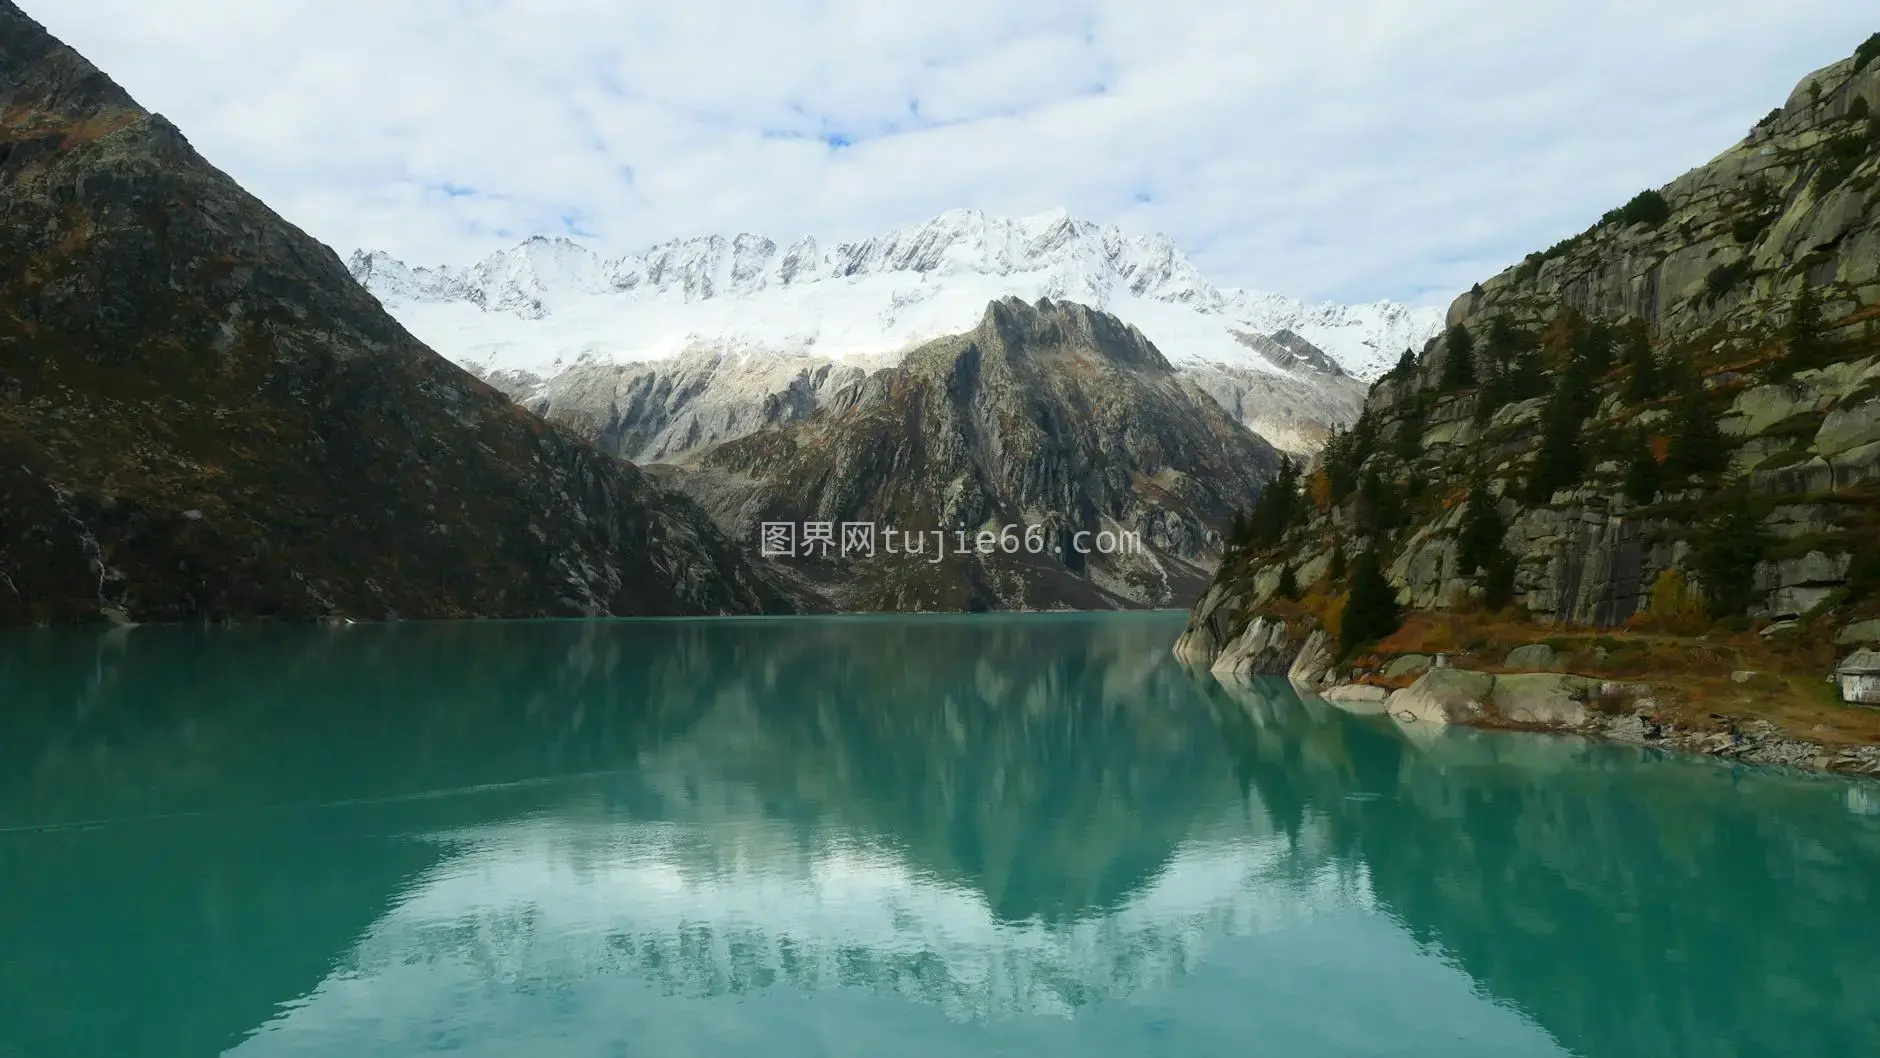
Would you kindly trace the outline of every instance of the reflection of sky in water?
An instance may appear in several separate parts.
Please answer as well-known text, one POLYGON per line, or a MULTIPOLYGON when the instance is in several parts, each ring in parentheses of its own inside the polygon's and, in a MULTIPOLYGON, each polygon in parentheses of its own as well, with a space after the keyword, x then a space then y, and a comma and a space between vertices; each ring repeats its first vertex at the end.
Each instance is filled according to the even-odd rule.
POLYGON ((1432 729, 1413 739, 1385 717, 1357 718, 1270 681, 1224 684, 1168 658, 1180 615, 745 622, 532 622, 308 630, 146 630, 114 640, 49 634, 0 643, 0 828, 0 933, 0 1054, 196 1056, 233 1048, 243 1055, 983 1055, 1549 1055, 1619 1058, 1880 1054, 1874 965, 1880 806, 1873 787, 1555 738, 1432 729))
POLYGON ((1374 906, 1365 869, 1304 851, 1311 842, 1229 824, 1183 844, 1157 876, 1114 909, 1062 923, 1000 921, 979 892, 913 867, 900 852, 841 831, 763 820, 715 823, 613 822, 559 813, 429 835, 454 849, 446 860, 420 877, 323 983, 247 1041, 236 1053, 293 1053, 298 1047, 395 1051, 399 1039, 495 1054, 510 1044, 568 1047, 571 1054, 650 1030, 686 1047, 726 1046, 743 1032, 759 1048, 767 1031, 807 1033, 822 1053, 831 1035, 856 1045, 872 1031, 893 1035, 942 1018, 958 1047, 982 1032, 1032 1034, 1040 1017, 1061 1027, 1036 1045, 1067 1047, 1105 1025, 1109 1005, 1170 1006, 1186 1032, 1246 1033, 1248 1024, 1286 1025, 1291 986, 1325 974, 1338 980, 1332 1002, 1363 1002, 1363 1031, 1325 1009, 1293 1028, 1318 1047, 1342 1030, 1367 1035, 1428 1030, 1456 1021, 1508 1053, 1555 1054, 1546 1036, 1522 1018, 1476 995, 1465 975, 1424 953, 1374 906), (1231 971, 1259 974, 1262 965, 1280 969, 1212 1013, 1188 1010, 1231 971), (448 1023, 449 1041, 426 1036, 448 1023))

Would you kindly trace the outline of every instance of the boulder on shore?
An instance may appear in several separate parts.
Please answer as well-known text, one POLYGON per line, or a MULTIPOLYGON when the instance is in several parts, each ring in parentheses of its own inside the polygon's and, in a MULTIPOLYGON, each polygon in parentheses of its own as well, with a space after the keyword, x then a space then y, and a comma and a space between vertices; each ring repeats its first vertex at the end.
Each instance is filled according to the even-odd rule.
POLYGON ((1548 672, 1501 675, 1496 677, 1492 692, 1492 701, 1498 714, 1509 721, 1554 726, 1579 726, 1587 720, 1586 702, 1598 694, 1599 681, 1579 676, 1548 672))
POLYGON ((1399 721, 1450 724, 1471 721, 1483 716, 1496 679, 1489 674, 1445 667, 1430 669, 1409 686, 1393 693, 1386 702, 1389 713, 1399 721))
POLYGON ((1510 651, 1504 661, 1504 667, 1513 670, 1544 672, 1558 671, 1561 666, 1562 660, 1559 653, 1545 643, 1535 643, 1517 647, 1510 651))

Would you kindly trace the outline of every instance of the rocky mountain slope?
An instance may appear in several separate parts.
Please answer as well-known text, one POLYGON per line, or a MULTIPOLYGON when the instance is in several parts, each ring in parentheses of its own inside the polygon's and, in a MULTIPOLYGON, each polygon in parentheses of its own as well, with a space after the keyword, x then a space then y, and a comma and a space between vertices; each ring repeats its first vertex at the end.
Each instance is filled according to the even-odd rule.
POLYGON ((1170 359, 1245 424, 1284 449, 1303 453, 1357 414, 1362 385, 1439 327, 1438 312, 1393 304, 1307 305, 1278 295, 1213 287, 1166 236, 1130 236, 1056 212, 1015 220, 957 209, 918 225, 827 248, 811 237, 783 246, 759 235, 715 236, 662 244, 639 254, 607 259, 568 239, 534 238, 468 267, 414 268, 378 251, 354 253, 351 273, 420 337, 534 409, 635 460, 672 461, 764 426, 793 421, 816 409, 846 383, 931 339, 971 328, 988 302, 1007 296, 1077 301, 1112 313, 1143 330, 1170 359))
POLYGON ((1192 601, 1207 580, 1234 512, 1250 500, 1280 458, 1276 451, 1222 411, 1139 331, 1110 315, 1070 302, 1005 300, 991 303, 974 329, 920 346, 896 365, 840 384, 822 407, 788 426, 763 430, 709 449, 691 465, 664 469, 674 484, 694 494, 732 536, 757 542, 762 523, 864 523, 875 532, 920 533, 888 555, 884 539, 868 559, 842 554, 842 546, 799 548, 789 563, 829 590, 844 609, 982 609, 1164 605, 1192 601))
MULTIPOLYGON (((1387 658, 1425 614, 1501 616, 1554 630, 1602 629, 1689 636, 1758 636, 1778 655, 1792 643, 1795 694, 1816 694, 1838 633, 1843 654, 1873 627, 1847 622, 1876 613, 1880 563, 1880 340, 1880 35, 1851 57, 1811 74, 1738 144, 1660 189, 1645 191, 1583 231, 1483 282, 1450 306, 1447 333, 1373 386, 1358 424, 1328 445, 1292 517, 1228 556, 1178 650, 1220 670, 1301 672, 1313 681, 1374 649, 1387 658), (1365 581, 1367 564, 1410 616, 1393 639, 1401 615, 1365 581)), ((1618 649, 1609 638, 1577 660, 1589 672, 1618 649)))
POLYGON ((334 615, 366 617, 715 612, 789 609, 790 597, 690 504, 635 469, 543 422, 418 343, 354 282, 337 256, 273 213, 200 157, 168 120, 145 111, 106 76, 5 0, 0 0, 0 511, 0 624, 106 616, 142 620, 334 615))

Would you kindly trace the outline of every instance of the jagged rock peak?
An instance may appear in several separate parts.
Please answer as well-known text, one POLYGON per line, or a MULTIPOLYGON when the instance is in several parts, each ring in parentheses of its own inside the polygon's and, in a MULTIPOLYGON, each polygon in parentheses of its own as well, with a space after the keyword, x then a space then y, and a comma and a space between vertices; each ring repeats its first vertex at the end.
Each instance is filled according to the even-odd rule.
POLYGON ((1129 366, 1172 372, 1172 366, 1141 331, 1111 314, 1074 302, 1042 298, 1032 304, 1012 295, 991 302, 973 336, 980 344, 1003 348, 1012 356, 1053 352, 1095 352, 1112 361, 1129 366))

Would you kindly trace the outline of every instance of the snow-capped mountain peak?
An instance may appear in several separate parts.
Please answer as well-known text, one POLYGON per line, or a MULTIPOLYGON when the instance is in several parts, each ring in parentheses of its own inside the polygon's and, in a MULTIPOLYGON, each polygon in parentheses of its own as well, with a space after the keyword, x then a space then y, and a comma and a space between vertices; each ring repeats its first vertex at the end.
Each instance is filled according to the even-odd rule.
POLYGON ((534 237, 467 267, 412 267, 381 252, 355 252, 350 265, 356 278, 441 352, 477 367, 546 374, 574 349, 619 361, 657 360, 703 343, 788 349, 814 343, 826 355, 883 354, 972 325, 987 302, 1003 296, 1071 300, 1109 311, 1141 327, 1172 361, 1277 370, 1262 353, 1234 337, 1233 331, 1290 331, 1326 352, 1347 372, 1365 380, 1386 371, 1405 346, 1418 346, 1440 327, 1440 311, 1380 302, 1365 305, 1307 304, 1277 294, 1215 287, 1165 234, 1133 235, 1075 218, 1062 209, 1016 219, 957 208, 916 224, 828 247, 808 235, 786 243, 751 233, 677 240, 609 259, 566 237, 534 237))

